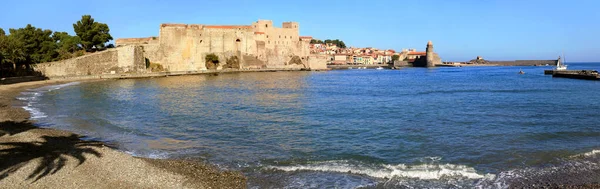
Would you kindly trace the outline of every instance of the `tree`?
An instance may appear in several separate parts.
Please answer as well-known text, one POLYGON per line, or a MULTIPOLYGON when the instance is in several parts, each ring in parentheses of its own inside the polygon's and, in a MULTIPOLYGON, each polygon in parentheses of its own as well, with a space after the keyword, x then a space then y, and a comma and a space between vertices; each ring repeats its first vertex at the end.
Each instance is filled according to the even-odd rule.
POLYGON ((0 29, 0 37, 2 37, 6 35, 4 30, 1 28, 0 29))
POLYGON ((55 41, 57 45, 58 58, 59 60, 71 58, 75 56, 74 53, 82 48, 78 45, 81 44, 81 39, 77 36, 72 36, 70 35, 66 32, 55 32, 52 37, 55 41))
MULTIPOLYGON (((13 37, 4 36, 0 36, 0 55, 1 59, 0 60, 2 64, 11 64, 13 70, 16 70, 17 66, 17 64, 19 64, 26 61, 27 57, 25 51, 25 46, 21 41, 17 40, 13 37)), ((4 69, 4 66, 0 67, 4 69)))
POLYGON ((342 48, 346 48, 346 46, 344 42, 338 39, 333 40, 329 39, 324 40, 326 41, 314 40, 313 38, 314 42, 311 40, 311 43, 316 43, 333 44, 337 46, 338 47, 342 48))
POLYGON ((91 15, 83 15, 81 20, 74 24, 73 23, 74 30, 76 34, 81 40, 81 46, 87 51, 92 51, 94 48, 99 49, 104 48, 106 43, 113 39, 109 32, 109 28, 107 24, 103 23, 95 22, 91 15))
POLYGON ((337 46, 341 48, 346 48, 346 46, 344 42, 340 40, 336 40, 338 41, 338 45, 337 46))
POLYGON ((23 50, 26 55, 26 59, 24 62, 25 64, 45 62, 53 61, 59 55, 56 51, 57 46, 54 40, 51 36, 53 32, 50 30, 43 30, 39 28, 34 27, 29 24, 25 28, 13 29, 9 29, 11 34, 7 36, 10 40, 11 44, 16 45, 17 41, 23 45, 23 50))
POLYGON ((310 44, 323 44, 323 41, 315 39, 311 39, 310 44))
POLYGON ((392 61, 396 61, 400 59, 398 58, 401 56, 397 55, 393 55, 392 57, 392 61))

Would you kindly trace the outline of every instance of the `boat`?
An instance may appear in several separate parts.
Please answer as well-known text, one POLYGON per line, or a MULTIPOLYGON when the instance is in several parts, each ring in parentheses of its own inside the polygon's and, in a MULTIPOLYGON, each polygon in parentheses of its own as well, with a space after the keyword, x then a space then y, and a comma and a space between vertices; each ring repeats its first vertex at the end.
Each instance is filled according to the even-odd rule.
MULTIPOLYGON (((556 68, 553 70, 567 70, 567 65, 565 65, 565 64, 561 62, 561 58, 559 55, 559 59, 558 57, 556 68)), ((564 58, 564 55, 563 56, 564 58)))
POLYGON ((524 73, 521 69, 519 72, 519 74, 525 74, 525 71, 524 73))
POLYGON ((348 67, 348 69, 354 69, 352 67, 348 67))
POLYGON ((379 67, 375 69, 379 70, 383 70, 385 68, 379 67))

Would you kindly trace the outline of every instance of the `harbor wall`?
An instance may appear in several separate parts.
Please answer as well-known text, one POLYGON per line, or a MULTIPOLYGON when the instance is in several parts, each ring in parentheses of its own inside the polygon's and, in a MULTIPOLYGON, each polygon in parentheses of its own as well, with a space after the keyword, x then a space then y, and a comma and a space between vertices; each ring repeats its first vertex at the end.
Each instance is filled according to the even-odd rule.
POLYGON ((143 49, 139 46, 125 46, 94 53, 70 59, 60 61, 41 63, 34 65, 34 70, 39 72, 43 75, 50 78, 54 77, 77 76, 110 74, 133 73, 145 72, 146 67, 144 57, 143 49))
POLYGON ((489 61, 488 64, 493 64, 503 66, 529 66, 544 65, 548 64, 549 65, 555 65, 557 64, 557 60, 517 60, 513 61, 489 61))

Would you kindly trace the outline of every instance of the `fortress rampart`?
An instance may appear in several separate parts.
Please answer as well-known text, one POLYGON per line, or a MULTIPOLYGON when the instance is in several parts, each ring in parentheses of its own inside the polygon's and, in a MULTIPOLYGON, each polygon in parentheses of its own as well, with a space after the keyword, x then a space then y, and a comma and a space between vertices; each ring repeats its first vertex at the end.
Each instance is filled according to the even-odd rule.
MULTIPOLYGON (((308 63, 310 41, 306 37, 300 38, 299 33, 299 24, 295 22, 284 22, 281 27, 275 27, 271 20, 260 20, 248 25, 212 25, 190 24, 160 24, 159 37, 116 39, 117 46, 142 46, 144 50, 144 55, 150 62, 161 64, 167 71, 198 71, 207 69, 205 60, 206 54, 214 54, 218 56, 221 63, 234 56, 239 59, 239 69, 274 68, 301 68, 320 67, 317 62, 308 63)), ((318 57, 312 60, 320 60, 318 57)), ((321 62, 325 65, 326 61, 321 62)))
POLYGON ((143 49, 139 46, 125 46, 94 53, 75 58, 53 62, 35 64, 34 69, 44 74, 44 76, 52 78, 53 77, 83 76, 96 75, 126 73, 136 73, 145 72, 146 68, 144 60, 143 49))

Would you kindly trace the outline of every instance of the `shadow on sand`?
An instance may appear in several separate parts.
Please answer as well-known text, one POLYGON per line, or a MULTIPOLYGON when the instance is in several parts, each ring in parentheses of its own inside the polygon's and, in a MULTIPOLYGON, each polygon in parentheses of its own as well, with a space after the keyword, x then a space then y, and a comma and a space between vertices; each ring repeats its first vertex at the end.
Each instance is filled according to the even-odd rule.
MULTIPOLYGON (((17 171, 31 161, 39 159, 39 163, 26 179, 35 182, 44 177, 55 173, 61 170, 67 163, 69 156, 77 160, 77 166, 85 162, 87 158, 83 155, 89 154, 101 158, 101 154, 92 147, 102 147, 103 143, 91 141, 84 141, 80 140, 80 136, 73 134, 65 136, 43 136, 36 140, 39 142, 16 142, 0 140, 0 181, 17 171)), ((0 139, 38 128, 26 121, 22 122, 5 121, 7 122, 0 122, 0 139)))

